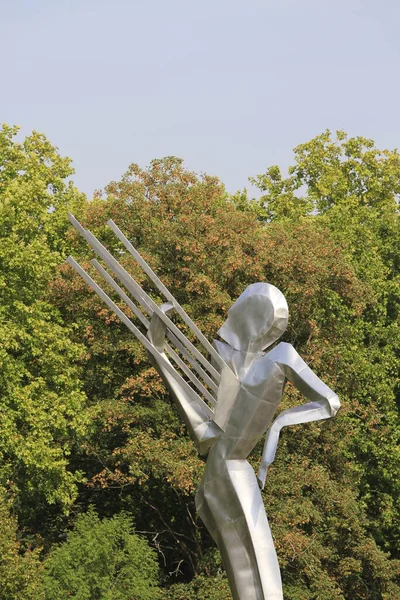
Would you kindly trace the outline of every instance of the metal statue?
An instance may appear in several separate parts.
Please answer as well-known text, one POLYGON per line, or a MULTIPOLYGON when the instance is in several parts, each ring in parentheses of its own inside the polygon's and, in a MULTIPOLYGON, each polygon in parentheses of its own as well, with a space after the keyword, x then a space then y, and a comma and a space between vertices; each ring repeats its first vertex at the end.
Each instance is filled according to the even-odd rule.
POLYGON ((131 310, 145 330, 145 335, 87 273, 70 256, 68 261, 145 346, 150 360, 165 382, 200 453, 208 455, 205 470, 196 497, 196 509, 220 550, 234 600, 283 600, 283 594, 279 566, 260 490, 264 487, 267 470, 274 459, 281 427, 334 417, 340 406, 339 398, 313 372, 290 344, 282 342, 265 352, 285 332, 288 320, 288 307, 284 296, 275 286, 265 283, 254 283, 245 290, 229 310, 227 320, 218 332, 221 341, 214 340, 213 347, 112 220, 107 223, 157 287, 167 302, 159 307, 96 238, 70 214, 70 220, 125 288, 125 292, 97 260, 91 261, 100 274, 131 310), (311 401, 306 404, 283 411, 272 421, 287 379, 311 401), (246 458, 267 431, 266 439, 257 479, 246 458), (169 318, 174 311, 196 337, 202 348, 202 353, 169 318))

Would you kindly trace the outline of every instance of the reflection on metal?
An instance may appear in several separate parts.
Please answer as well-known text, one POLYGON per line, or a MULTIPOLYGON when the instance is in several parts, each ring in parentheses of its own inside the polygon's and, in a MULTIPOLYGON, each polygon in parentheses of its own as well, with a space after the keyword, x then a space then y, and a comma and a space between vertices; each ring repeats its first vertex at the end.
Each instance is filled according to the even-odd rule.
POLYGON ((71 214, 70 220, 125 288, 125 292, 113 278, 96 260, 92 261, 99 273, 137 319, 145 334, 138 328, 127 315, 71 257, 67 260, 145 346, 150 360, 165 382, 200 453, 208 454, 206 466, 196 497, 197 511, 219 548, 227 574, 234 600, 274 600, 283 599, 279 566, 260 490, 264 485, 268 468, 274 460, 281 427, 324 419, 335 416, 340 406, 339 398, 310 369, 290 344, 280 342, 271 351, 265 352, 285 331, 288 319, 288 307, 283 295, 275 286, 265 283, 256 283, 249 286, 228 311, 228 318, 218 333, 221 339, 212 346, 132 245, 112 221, 108 223, 121 242, 142 268, 167 302, 159 306, 152 299, 90 232, 84 229, 71 214), (304 405, 283 411, 273 420, 274 414, 280 402, 286 380, 291 381, 310 401, 304 405), (246 458, 267 431, 266 439, 257 479, 246 458), (198 342, 193 344, 169 317, 175 312, 198 342))

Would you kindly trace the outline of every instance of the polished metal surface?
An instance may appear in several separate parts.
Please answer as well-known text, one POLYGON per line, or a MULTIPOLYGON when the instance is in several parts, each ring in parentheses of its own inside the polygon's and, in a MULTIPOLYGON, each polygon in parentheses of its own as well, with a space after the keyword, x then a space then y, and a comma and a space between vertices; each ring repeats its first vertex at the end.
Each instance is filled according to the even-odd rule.
POLYGON ((275 286, 265 283, 251 284, 228 310, 228 317, 212 346, 132 245, 113 222, 109 221, 110 226, 167 301, 159 307, 93 235, 82 227, 71 214, 71 221, 129 293, 131 298, 97 261, 92 261, 98 272, 137 318, 144 334, 92 278, 70 257, 68 261, 146 347, 150 361, 162 377, 174 400, 192 438, 201 454, 208 454, 206 466, 196 497, 197 511, 219 548, 227 574, 234 600, 283 600, 283 594, 279 566, 260 490, 264 487, 267 471, 274 459, 281 427, 334 417, 340 406, 339 398, 310 369, 291 345, 282 342, 265 352, 285 331, 288 319, 288 308, 284 296, 275 286), (304 405, 283 411, 273 420, 282 396, 286 379, 311 401, 304 405), (246 459, 257 443, 266 433, 266 438, 257 479, 246 459), (201 352, 169 318, 175 312, 201 344, 201 352))

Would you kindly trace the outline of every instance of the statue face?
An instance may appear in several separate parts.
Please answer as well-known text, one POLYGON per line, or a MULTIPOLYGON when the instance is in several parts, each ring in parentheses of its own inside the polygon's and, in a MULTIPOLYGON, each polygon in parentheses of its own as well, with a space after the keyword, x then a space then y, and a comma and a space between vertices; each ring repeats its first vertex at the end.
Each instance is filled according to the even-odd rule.
POLYGON ((286 330, 289 314, 286 300, 282 293, 273 285, 261 282, 250 285, 239 297, 228 311, 228 318, 218 332, 219 336, 234 348, 241 351, 254 352, 262 351, 278 339, 286 330))

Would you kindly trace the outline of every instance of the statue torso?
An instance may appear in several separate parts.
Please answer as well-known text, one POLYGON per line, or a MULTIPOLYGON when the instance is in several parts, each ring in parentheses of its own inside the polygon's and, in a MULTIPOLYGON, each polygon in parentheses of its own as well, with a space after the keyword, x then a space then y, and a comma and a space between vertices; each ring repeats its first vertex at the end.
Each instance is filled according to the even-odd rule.
POLYGON ((282 396, 285 381, 285 377, 280 367, 268 358, 268 354, 259 353, 254 355, 237 351, 224 344, 216 343, 218 350, 222 355, 231 373, 222 373, 221 382, 218 397, 218 409, 216 413, 216 422, 223 425, 224 432, 216 444, 226 459, 245 459, 263 435, 269 426, 282 396))

